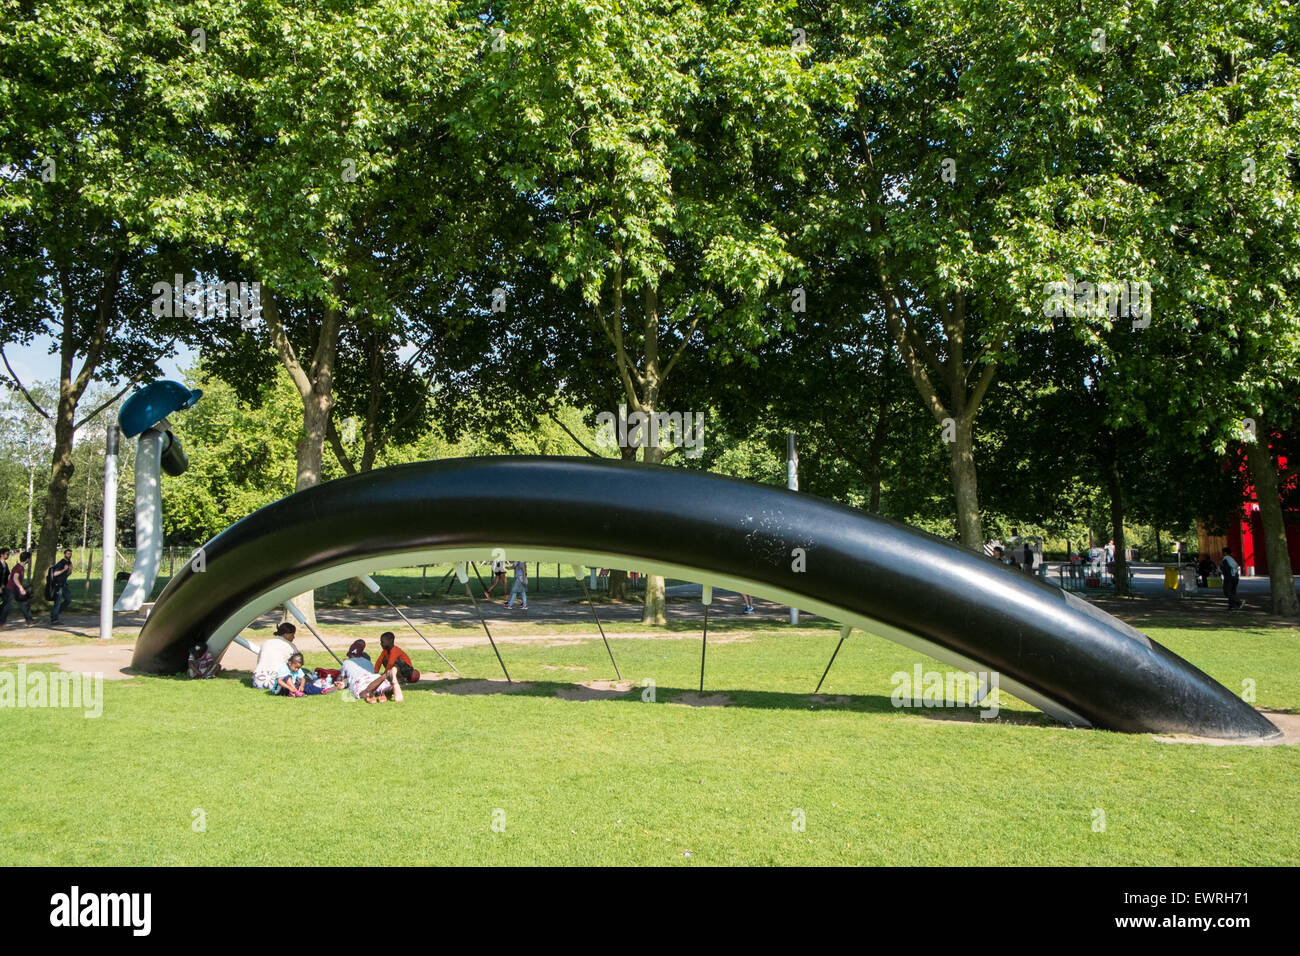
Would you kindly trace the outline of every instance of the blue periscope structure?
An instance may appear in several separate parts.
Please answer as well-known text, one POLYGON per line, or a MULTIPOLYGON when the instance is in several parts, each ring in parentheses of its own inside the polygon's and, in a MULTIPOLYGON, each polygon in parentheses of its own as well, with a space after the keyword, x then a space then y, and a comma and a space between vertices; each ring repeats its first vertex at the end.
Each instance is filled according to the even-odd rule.
MULTIPOLYGON (((135 472, 135 510, 136 560, 127 584, 113 609, 117 611, 137 611, 147 602, 155 585, 161 558, 163 537, 161 473, 177 476, 186 472, 189 463, 179 440, 171 431, 167 416, 192 407, 202 395, 201 390, 192 390, 178 382, 163 379, 145 386, 133 393, 123 404, 118 417, 123 434, 129 438, 138 436, 135 472)), ((103 586, 111 593, 113 582, 107 572, 103 586)))
POLYGON ((133 665, 144 672, 173 673, 184 668, 188 647, 203 639, 217 656, 256 617, 308 589, 384 568, 489 559, 495 547, 525 560, 621 566, 754 594, 887 638, 965 671, 996 671, 1002 688, 1066 724, 1121 731, 1187 734, 1234 739, 1276 737, 1280 732, 1265 717, 1206 674, 1138 631, 1076 597, 944 540, 817 497, 700 472, 604 460, 536 457, 496 457, 413 463, 337 480, 288 496, 237 523, 204 545, 204 571, 187 564, 160 596, 137 641, 133 665))

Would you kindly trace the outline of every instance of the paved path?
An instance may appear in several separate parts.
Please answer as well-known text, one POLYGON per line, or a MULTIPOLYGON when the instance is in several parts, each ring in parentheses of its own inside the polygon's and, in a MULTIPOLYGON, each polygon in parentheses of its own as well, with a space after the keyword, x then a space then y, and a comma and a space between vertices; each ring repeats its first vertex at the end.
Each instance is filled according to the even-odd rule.
MULTIPOLYGON (((1294 627, 1296 622, 1271 617, 1268 578, 1242 578, 1239 595, 1246 604, 1244 611, 1228 613, 1220 590, 1210 588, 1190 595, 1165 590, 1163 565, 1136 565, 1133 598, 1118 598, 1108 593, 1083 593, 1092 603, 1140 628, 1173 624, 1209 627, 1294 627)), ((144 620, 142 615, 117 615, 113 643, 66 642, 66 638, 98 638, 98 616, 65 614, 60 625, 52 628, 40 620, 31 628, 12 621, 0 631, 0 652, 0 660, 17 658, 118 674, 130 663, 131 644, 144 620)), ((544 590, 532 598, 529 611, 507 610, 499 600, 478 602, 495 637, 505 642, 548 642, 581 640, 587 634, 552 631, 547 625, 590 625, 592 638, 597 633, 586 601, 546 594, 544 590)), ((476 611, 469 602, 409 605, 399 601, 399 606, 444 652, 487 643, 476 611)), ((392 610, 386 607, 318 608, 317 628, 330 648, 341 654, 354 638, 336 633, 339 628, 393 629, 407 646, 423 645, 392 610)), ((757 614, 744 617, 738 593, 715 589, 709 621, 719 629, 717 639, 747 639, 747 623, 768 627, 788 622, 787 607, 756 599, 757 614)), ((641 607, 636 601, 595 604, 607 636, 631 638, 695 639, 692 631, 644 628, 640 625, 641 607)), ((700 626, 704 617, 699 584, 668 587, 669 621, 700 626)), ((246 638, 255 642, 270 636, 282 617, 278 609, 262 616, 243 632, 246 638)), ((251 668, 254 655, 234 645, 223 661, 230 668, 251 668)), ((302 648, 320 647, 309 632, 301 632, 298 639, 302 648)), ((1055 579, 1057 563, 1049 564, 1047 580, 1055 579)), ((819 619, 806 613, 801 619, 811 624, 819 619)))

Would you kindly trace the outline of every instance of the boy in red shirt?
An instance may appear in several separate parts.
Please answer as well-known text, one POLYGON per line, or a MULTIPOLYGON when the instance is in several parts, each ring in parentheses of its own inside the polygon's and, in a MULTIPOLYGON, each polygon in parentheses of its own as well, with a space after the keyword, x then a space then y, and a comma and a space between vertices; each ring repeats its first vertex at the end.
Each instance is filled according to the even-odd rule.
POLYGON ((391 632, 384 632, 380 637, 382 650, 375 663, 375 674, 388 677, 396 683, 397 678, 403 685, 420 681, 420 672, 414 668, 411 660, 406 653, 395 645, 395 635, 391 632), (395 675, 388 675, 390 670, 396 671, 395 675))

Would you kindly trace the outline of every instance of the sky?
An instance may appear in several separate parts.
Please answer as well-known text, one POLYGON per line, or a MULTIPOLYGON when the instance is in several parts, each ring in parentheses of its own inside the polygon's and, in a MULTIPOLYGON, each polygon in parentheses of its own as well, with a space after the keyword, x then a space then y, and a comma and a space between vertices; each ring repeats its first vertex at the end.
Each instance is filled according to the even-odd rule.
MULTIPOLYGON (((54 345, 51 339, 45 336, 36 338, 29 346, 12 345, 5 348, 5 355, 25 387, 37 382, 55 382, 59 375, 59 360, 57 352, 52 352, 54 345)), ((178 344, 176 357, 162 360, 160 364, 164 377, 183 381, 182 370, 193 365, 198 357, 196 353, 178 344)), ((74 366, 74 370, 80 369, 83 360, 79 357, 74 366)), ((118 382, 119 387, 126 382, 118 382)))
MULTIPOLYGON (((51 352, 55 345, 49 337, 41 336, 25 347, 15 345, 5 348, 5 354, 24 386, 29 386, 34 382, 55 382, 59 373, 57 352, 51 352)), ((199 354, 178 342, 176 355, 159 363, 164 377, 184 381, 183 371, 193 366, 198 360, 199 354)), ((418 350, 414 344, 407 343, 397 350, 398 360, 405 361, 418 350)), ((80 357, 73 368, 79 369, 82 363, 80 357)), ((119 387, 126 383, 118 382, 119 387)))

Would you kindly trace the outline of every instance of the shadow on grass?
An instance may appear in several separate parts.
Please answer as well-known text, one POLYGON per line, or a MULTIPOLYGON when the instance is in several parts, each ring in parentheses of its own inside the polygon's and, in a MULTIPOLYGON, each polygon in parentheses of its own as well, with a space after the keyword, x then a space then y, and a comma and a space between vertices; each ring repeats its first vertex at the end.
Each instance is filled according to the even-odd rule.
POLYGON ((598 700, 642 705, 646 703, 675 704, 697 707, 721 706, 757 710, 814 710, 885 714, 894 713, 947 722, 1055 727, 1064 726, 1046 715, 1033 712, 1000 710, 996 717, 983 718, 979 706, 958 708, 896 707, 888 695, 822 695, 709 687, 702 693, 696 689, 658 685, 653 688, 653 702, 645 694, 650 689, 635 685, 625 690, 593 690, 582 684, 551 681, 506 681, 502 678, 489 679, 457 679, 411 685, 412 692, 427 689, 434 693, 461 696, 511 695, 516 697, 559 698, 578 704, 598 700))
POLYGON ((1270 599, 1265 595, 1253 595, 1245 599, 1245 607, 1229 613, 1222 597, 1200 596, 1185 598, 1170 594, 1159 596, 1138 595, 1127 597, 1103 596, 1088 599, 1089 603, 1139 629, 1147 627, 1211 630, 1260 628, 1300 628, 1300 620, 1276 616, 1270 613, 1270 599))

